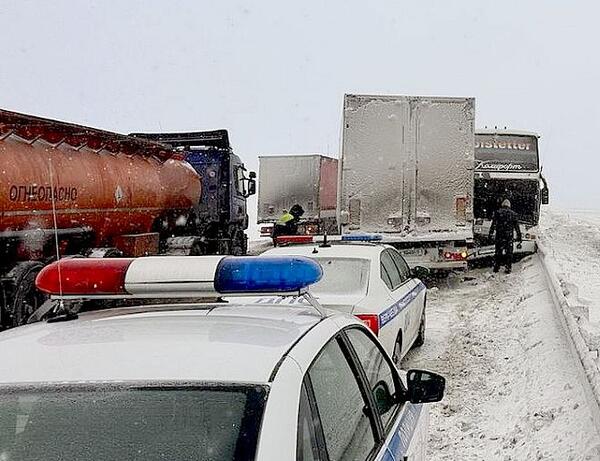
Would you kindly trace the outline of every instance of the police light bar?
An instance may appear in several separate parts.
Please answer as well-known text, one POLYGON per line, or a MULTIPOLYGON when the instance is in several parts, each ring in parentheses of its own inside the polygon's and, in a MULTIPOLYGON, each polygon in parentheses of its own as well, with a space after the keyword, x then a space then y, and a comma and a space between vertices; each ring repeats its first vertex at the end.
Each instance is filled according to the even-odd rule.
POLYGON ((134 297, 166 298, 209 297, 234 294, 238 295, 271 294, 283 295, 288 294, 303 294, 308 286, 319 281, 322 276, 322 268, 315 260, 301 256, 238 257, 228 256, 188 256, 182 257, 166 256, 157 257, 100 259, 92 258, 81 258, 65 259, 52 263, 41 270, 36 279, 37 288, 55 298, 119 298, 134 297))
POLYGON ((383 240, 383 236, 379 234, 357 233, 329 236, 319 235, 300 235, 278 236, 276 239, 278 245, 289 245, 314 244, 324 243, 326 238, 328 243, 340 242, 379 242, 383 240))
POLYGON ((361 241, 365 242, 380 241, 383 239, 382 235, 377 234, 359 233, 354 233, 350 234, 345 234, 341 236, 341 241, 346 241, 350 242, 355 241, 361 241))

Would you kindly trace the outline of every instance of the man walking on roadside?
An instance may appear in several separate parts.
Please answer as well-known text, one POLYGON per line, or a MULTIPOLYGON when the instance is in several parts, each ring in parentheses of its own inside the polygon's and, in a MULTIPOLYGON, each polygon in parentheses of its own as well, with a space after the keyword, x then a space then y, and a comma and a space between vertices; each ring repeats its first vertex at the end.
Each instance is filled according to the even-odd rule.
POLYGON ((514 233, 516 232, 518 242, 522 242, 522 238, 518 220, 518 216, 511 208, 511 202, 506 198, 502 203, 502 207, 495 212, 493 218, 489 233, 490 240, 495 233, 495 251, 493 272, 497 272, 503 264, 506 268, 506 274, 510 273, 512 268, 513 247, 514 233))

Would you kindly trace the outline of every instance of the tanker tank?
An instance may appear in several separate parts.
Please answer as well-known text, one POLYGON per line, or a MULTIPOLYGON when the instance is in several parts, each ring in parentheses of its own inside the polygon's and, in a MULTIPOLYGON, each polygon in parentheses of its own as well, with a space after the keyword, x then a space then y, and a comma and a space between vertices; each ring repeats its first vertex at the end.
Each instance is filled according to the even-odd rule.
POLYGON ((67 255, 84 255, 102 248, 110 248, 114 254, 140 253, 149 254, 158 252, 165 238, 175 235, 189 235, 189 226, 201 197, 201 178, 191 166, 165 145, 86 127, 0 110, 0 272, 4 305, 0 307, 0 328, 20 324, 43 301, 33 286, 34 277, 44 265, 56 258, 57 245, 61 257, 67 255))

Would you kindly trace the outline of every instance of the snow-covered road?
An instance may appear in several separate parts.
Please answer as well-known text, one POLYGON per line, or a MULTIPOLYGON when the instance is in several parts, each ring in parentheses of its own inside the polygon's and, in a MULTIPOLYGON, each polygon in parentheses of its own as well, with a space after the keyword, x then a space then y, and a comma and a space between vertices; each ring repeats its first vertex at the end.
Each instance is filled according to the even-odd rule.
POLYGON ((428 368, 441 373, 447 377, 447 393, 443 403, 431 405, 429 460, 600 460, 600 438, 593 420, 582 375, 570 351, 566 337, 556 316, 538 256, 534 256, 517 263, 511 275, 493 275, 483 268, 469 273, 470 280, 451 279, 448 286, 431 290, 428 296, 428 326, 426 343, 423 347, 408 354, 403 368, 428 368))

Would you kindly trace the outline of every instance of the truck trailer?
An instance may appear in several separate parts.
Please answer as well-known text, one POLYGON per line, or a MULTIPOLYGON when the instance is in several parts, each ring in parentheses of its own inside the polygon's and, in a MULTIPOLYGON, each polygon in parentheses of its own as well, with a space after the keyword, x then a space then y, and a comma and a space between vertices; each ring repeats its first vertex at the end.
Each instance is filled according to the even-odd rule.
MULTIPOLYGON (((193 167, 184 157, 185 152, 178 152, 169 145, 68 123, 0 110, 0 293, 0 329, 20 325, 44 302, 44 297, 35 289, 34 282, 38 273, 47 264, 61 257, 93 257, 138 256, 169 252, 174 246, 180 254, 206 254, 216 249, 222 251, 233 248, 211 244, 212 234, 205 235, 206 225, 202 211, 203 198, 212 192, 210 184, 203 183, 203 178, 210 170, 193 167)), ((241 197, 253 189, 253 179, 245 178, 244 194, 235 186, 229 190, 241 197)), ((231 204, 227 197, 221 197, 220 207, 228 208, 231 204)))
POLYGON ((467 267, 468 247, 473 244, 474 138, 475 104, 471 98, 358 95, 349 94, 344 96, 342 139, 338 193, 338 218, 342 233, 375 233, 383 235, 383 241, 399 249, 411 265, 418 265, 443 272, 467 267))
POLYGON ((317 234, 321 233, 334 234, 338 229, 336 219, 338 159, 318 154, 309 154, 305 155, 285 155, 259 156, 258 224, 260 225, 261 236, 271 236, 274 224, 281 215, 295 204, 301 205, 305 212, 299 227, 299 232, 305 234, 317 234))

